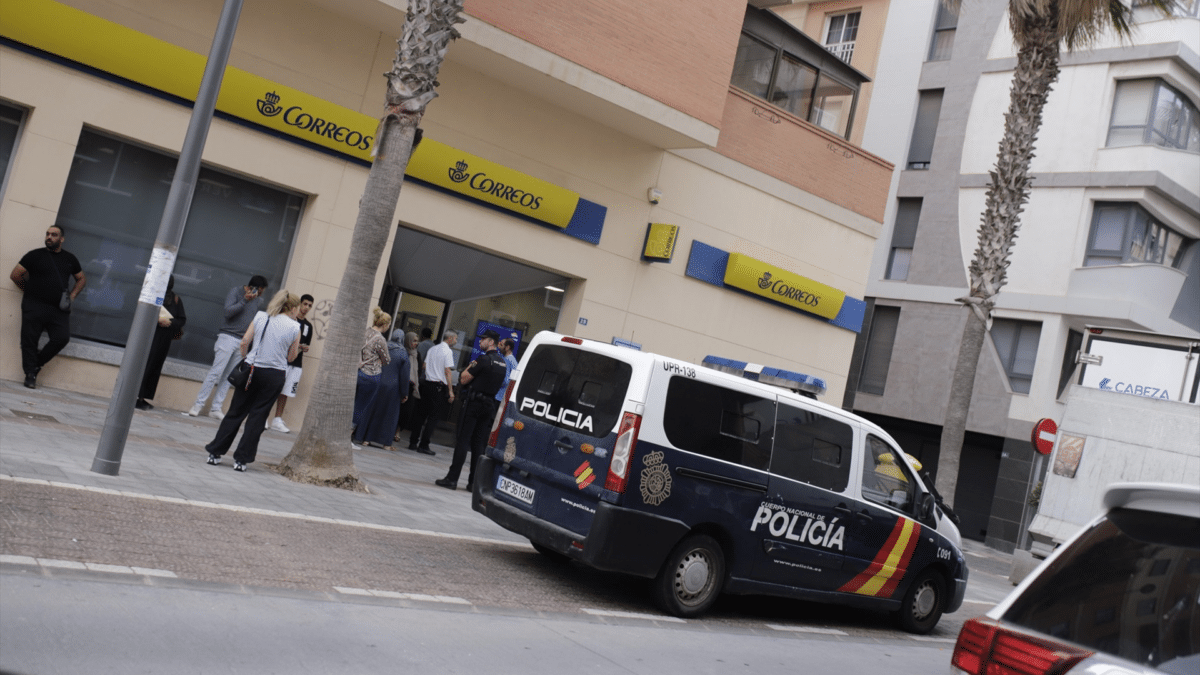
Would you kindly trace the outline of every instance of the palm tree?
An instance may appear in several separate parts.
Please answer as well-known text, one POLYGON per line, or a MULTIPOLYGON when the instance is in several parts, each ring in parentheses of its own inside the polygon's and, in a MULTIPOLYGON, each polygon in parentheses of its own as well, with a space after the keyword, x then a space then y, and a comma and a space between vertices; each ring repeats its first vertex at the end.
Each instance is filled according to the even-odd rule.
MULTIPOLYGON (((1032 178, 1029 169, 1046 99, 1059 74, 1060 44, 1070 50, 1089 45, 1110 29, 1123 39, 1131 35, 1132 10, 1124 0, 1009 0, 1009 25, 1019 51, 1010 91, 1010 101, 997 159, 986 194, 985 210, 978 231, 978 244, 969 267, 970 294, 958 300, 969 309, 950 390, 948 406, 941 437, 936 486, 946 502, 953 504, 962 446, 978 361, 997 295, 1007 281, 1006 274, 1020 222, 1020 216, 1029 197, 1032 178)), ((1148 4, 1169 16, 1177 0, 1145 0, 1148 4)), ((956 10, 962 0, 946 0, 956 10)))
POLYGON ((363 342, 375 276, 393 223, 404 174, 420 132, 418 127, 428 104, 436 96, 437 76, 451 40, 460 37, 454 25, 461 22, 462 0, 409 0, 406 20, 388 81, 385 110, 377 133, 376 154, 362 196, 346 267, 337 293, 313 395, 308 404, 303 426, 292 449, 280 464, 280 472, 292 480, 361 490, 350 444, 350 430, 356 371, 363 342))

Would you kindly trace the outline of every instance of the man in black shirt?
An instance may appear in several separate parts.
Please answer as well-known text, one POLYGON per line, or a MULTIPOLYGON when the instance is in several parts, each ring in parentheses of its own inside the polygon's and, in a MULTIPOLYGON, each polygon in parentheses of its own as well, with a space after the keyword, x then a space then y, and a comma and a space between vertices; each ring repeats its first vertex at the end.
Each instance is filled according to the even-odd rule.
POLYGON ((464 408, 458 433, 452 463, 446 476, 435 481, 436 485, 453 490, 457 487, 463 464, 469 450, 471 457, 467 488, 471 490, 473 485, 475 465, 485 446, 497 408, 496 396, 507 372, 507 365, 505 360, 495 348, 500 336, 495 331, 488 329, 481 335, 478 347, 486 352, 477 361, 473 361, 460 376, 460 386, 469 387, 469 393, 463 394, 464 408))
POLYGON ((37 374, 68 342, 70 337, 69 318, 70 305, 85 286, 86 278, 77 257, 64 250, 65 233, 60 225, 52 225, 46 230, 45 248, 28 251, 10 273, 10 278, 23 291, 22 304, 22 324, 20 338, 23 368, 25 375, 24 386, 35 389, 37 374), (49 335, 49 341, 39 352, 37 344, 43 331, 49 335), (68 285, 71 276, 76 280, 72 287, 68 285))

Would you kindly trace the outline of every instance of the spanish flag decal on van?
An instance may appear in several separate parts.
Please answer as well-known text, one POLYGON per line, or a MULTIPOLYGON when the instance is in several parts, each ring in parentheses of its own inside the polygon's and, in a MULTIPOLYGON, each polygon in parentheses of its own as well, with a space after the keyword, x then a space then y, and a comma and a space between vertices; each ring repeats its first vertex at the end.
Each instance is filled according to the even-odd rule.
POLYGON ((840 592, 849 592, 883 598, 890 598, 907 568, 919 538, 921 528, 920 524, 906 518, 899 518, 884 546, 880 549, 872 563, 863 571, 840 588, 840 592))
POLYGON ((574 474, 578 489, 582 490, 591 484, 595 479, 595 475, 589 463, 585 461, 575 470, 574 474))

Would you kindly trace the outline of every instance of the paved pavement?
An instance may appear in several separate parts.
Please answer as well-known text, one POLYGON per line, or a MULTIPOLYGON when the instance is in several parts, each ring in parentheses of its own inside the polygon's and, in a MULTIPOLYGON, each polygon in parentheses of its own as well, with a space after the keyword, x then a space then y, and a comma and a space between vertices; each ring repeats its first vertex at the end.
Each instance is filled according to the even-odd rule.
MULTIPOLYGON (((270 469, 287 454, 296 435, 270 431, 263 435, 257 460, 246 473, 233 472, 230 461, 216 467, 206 466, 204 446, 216 432, 216 419, 186 417, 173 410, 136 411, 117 477, 90 471, 107 409, 107 399, 48 388, 25 389, 20 383, 0 380, 0 496, 3 503, 0 564, 24 566, 46 557, 39 564, 89 566, 100 571, 152 575, 172 566, 182 577, 211 582, 227 581, 210 565, 157 565, 155 552, 198 543, 171 539, 208 536, 202 543, 226 569, 238 560, 221 549, 221 533, 230 527, 230 512, 240 512, 248 529, 243 538, 266 544, 290 526, 280 520, 339 530, 338 539, 326 535, 318 541, 340 541, 319 565, 317 552, 290 550, 266 557, 289 569, 288 573, 244 569, 243 582, 257 587, 304 588, 305 564, 285 564, 296 559, 317 567, 337 566, 337 559, 372 551, 372 537, 393 534, 448 538, 493 549, 493 553, 531 551, 527 542, 471 510, 467 491, 450 492, 432 483, 446 473, 451 449, 434 441, 435 458, 404 450, 393 452, 368 447, 355 452, 354 461, 370 492, 359 493, 292 482, 270 469), (172 529, 146 515, 145 503, 155 503, 165 523, 187 508, 196 521, 211 521, 211 526, 172 529), (59 520, 83 523, 91 530, 88 551, 78 545, 59 520), (56 520, 39 528, 36 519, 56 520), (255 529, 265 515, 271 524, 255 529)), ((967 605, 954 616, 961 621, 983 612, 1007 593, 1010 557, 974 541, 965 543, 971 574, 967 605)), ((471 589, 447 582, 419 590, 452 597, 471 596, 471 589)), ((577 577, 561 587, 588 595, 601 586, 612 587, 612 579, 600 580, 592 589, 580 589, 577 577)), ((387 588, 381 579, 363 578, 358 589, 387 588)), ((440 568, 435 560, 419 559, 409 562, 430 571, 440 568)), ((510 582, 524 587, 531 580, 513 578, 510 582)), ((530 570, 545 579, 549 570, 530 570)), ((478 551, 461 550, 462 556, 478 555, 478 551)), ((427 583, 439 575, 425 574, 427 583)))

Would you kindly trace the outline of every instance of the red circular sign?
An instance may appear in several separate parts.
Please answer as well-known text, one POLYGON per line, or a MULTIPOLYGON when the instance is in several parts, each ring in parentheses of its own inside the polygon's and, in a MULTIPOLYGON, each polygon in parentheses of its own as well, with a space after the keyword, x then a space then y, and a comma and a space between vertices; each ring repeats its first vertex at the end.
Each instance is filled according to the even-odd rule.
POLYGON ((1058 428, 1056 422, 1049 418, 1043 418, 1034 425, 1031 437, 1031 441, 1036 451, 1041 454, 1045 455, 1049 455, 1052 451, 1058 428))

